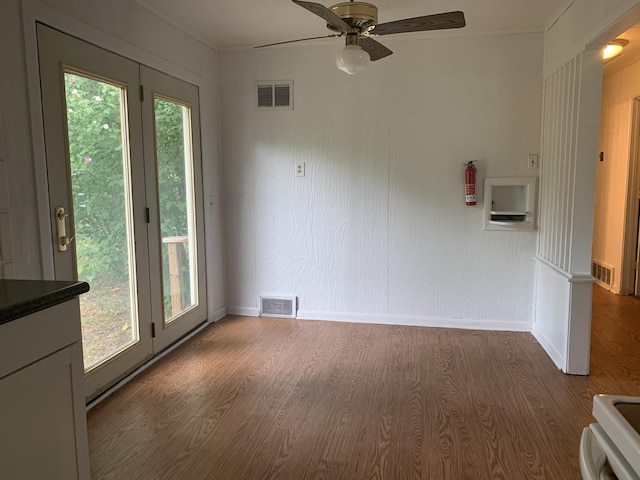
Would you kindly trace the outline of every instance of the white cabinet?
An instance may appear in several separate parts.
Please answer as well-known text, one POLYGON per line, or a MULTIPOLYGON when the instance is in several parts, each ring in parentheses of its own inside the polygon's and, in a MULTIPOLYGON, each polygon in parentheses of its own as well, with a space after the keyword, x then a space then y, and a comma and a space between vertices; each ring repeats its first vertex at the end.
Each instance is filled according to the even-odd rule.
POLYGON ((73 480, 88 480, 90 476, 85 405, 82 386, 83 370, 79 306, 78 296, 64 302, 0 325, 0 477, 13 480, 73 480))

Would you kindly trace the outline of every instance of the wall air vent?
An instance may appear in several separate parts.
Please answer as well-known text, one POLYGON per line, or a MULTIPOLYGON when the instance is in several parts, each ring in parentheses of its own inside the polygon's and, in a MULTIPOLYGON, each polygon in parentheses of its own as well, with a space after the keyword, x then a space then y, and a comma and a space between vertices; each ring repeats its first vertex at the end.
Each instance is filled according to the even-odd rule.
POLYGON ((275 296, 271 295, 267 296, 260 296, 259 301, 260 309, 259 316, 273 317, 296 318, 296 296, 275 296))
POLYGON ((266 81, 256 83, 256 102, 258 110, 293 110, 293 81, 266 81))
POLYGON ((610 290, 613 284, 614 278, 614 268, 610 266, 606 265, 601 262, 593 260, 592 262, 591 273, 594 278, 598 284, 607 289, 610 290))

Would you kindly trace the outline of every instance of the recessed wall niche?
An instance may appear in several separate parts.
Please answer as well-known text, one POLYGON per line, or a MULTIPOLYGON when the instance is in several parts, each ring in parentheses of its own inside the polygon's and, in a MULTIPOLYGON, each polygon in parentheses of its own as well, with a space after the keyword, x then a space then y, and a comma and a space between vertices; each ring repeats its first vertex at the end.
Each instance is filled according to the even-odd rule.
POLYGON ((503 178, 485 178, 484 193, 484 230, 509 231, 530 231, 534 229, 535 219, 536 177, 505 177, 503 178))

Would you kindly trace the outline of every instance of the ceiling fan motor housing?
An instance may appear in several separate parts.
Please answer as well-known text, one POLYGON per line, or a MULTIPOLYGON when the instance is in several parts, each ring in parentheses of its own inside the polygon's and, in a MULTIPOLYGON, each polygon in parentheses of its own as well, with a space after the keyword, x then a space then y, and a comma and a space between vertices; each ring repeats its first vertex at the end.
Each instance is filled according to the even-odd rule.
MULTIPOLYGON (((376 6, 369 3, 351 1, 353 2, 343 2, 334 5, 328 8, 354 29, 358 29, 361 33, 365 33, 373 29, 378 22, 378 10, 376 6)), ((328 28, 335 31, 340 31, 331 25, 327 24, 328 28)))

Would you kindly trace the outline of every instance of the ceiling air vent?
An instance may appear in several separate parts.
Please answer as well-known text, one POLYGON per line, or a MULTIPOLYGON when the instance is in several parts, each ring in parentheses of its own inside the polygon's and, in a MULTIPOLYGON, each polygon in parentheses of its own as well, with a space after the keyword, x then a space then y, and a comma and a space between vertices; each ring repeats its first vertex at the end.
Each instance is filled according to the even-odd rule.
POLYGON ((596 282, 605 288, 610 289, 613 284, 614 278, 614 268, 594 260, 592 262, 591 275, 595 278, 596 282))
POLYGON ((296 296, 260 296, 260 316, 294 318, 296 317, 296 296))
POLYGON ((271 81, 269 82, 258 82, 256 85, 256 90, 257 108, 260 110, 293 110, 293 81, 271 81))

